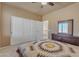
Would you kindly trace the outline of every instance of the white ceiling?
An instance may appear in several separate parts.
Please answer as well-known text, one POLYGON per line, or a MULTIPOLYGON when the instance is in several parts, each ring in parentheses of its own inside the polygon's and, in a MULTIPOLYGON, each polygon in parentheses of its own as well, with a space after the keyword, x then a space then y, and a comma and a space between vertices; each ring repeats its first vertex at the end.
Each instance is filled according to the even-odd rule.
POLYGON ((57 9, 63 8, 72 4, 74 4, 74 2, 53 2, 54 4, 54 6, 46 5, 45 4, 44 8, 41 8, 41 3, 40 2, 36 3, 26 2, 6 2, 6 4, 7 4, 19 7, 20 8, 24 9, 37 14, 42 15, 43 15, 52 11, 59 10, 57 9))

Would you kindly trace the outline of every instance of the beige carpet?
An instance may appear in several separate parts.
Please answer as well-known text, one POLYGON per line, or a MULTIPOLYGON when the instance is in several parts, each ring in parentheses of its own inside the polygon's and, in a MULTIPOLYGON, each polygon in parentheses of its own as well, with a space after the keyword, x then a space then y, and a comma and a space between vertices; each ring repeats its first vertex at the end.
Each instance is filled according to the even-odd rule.
POLYGON ((18 57, 18 54, 16 52, 17 46, 8 46, 6 47, 0 48, 0 57, 18 57))

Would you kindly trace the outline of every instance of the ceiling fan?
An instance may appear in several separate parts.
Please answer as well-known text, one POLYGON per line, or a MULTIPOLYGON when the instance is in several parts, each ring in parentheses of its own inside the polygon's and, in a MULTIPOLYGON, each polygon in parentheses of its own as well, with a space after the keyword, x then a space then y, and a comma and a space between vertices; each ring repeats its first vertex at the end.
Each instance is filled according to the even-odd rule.
POLYGON ((34 3, 41 3, 41 8, 42 8, 46 5, 54 6, 54 3, 50 2, 31 2, 34 3))

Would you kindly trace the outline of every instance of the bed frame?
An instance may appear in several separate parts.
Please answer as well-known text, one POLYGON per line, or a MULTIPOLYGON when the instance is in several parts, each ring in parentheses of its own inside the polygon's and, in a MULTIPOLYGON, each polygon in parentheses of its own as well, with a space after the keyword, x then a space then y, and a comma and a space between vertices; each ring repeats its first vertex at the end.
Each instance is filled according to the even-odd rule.
POLYGON ((78 46, 79 46, 79 37, 74 36, 66 34, 52 34, 52 40, 55 40, 67 43, 72 44, 78 46))

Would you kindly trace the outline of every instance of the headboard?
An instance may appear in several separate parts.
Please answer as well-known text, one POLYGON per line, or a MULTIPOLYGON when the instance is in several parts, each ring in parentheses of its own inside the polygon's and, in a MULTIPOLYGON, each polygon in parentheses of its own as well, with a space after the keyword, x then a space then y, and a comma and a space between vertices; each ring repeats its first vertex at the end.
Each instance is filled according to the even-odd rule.
POLYGON ((79 37, 76 37, 71 35, 65 34, 66 35, 62 34, 64 35, 60 34, 52 34, 52 40, 55 40, 67 43, 72 44, 78 46, 79 46, 79 37))

